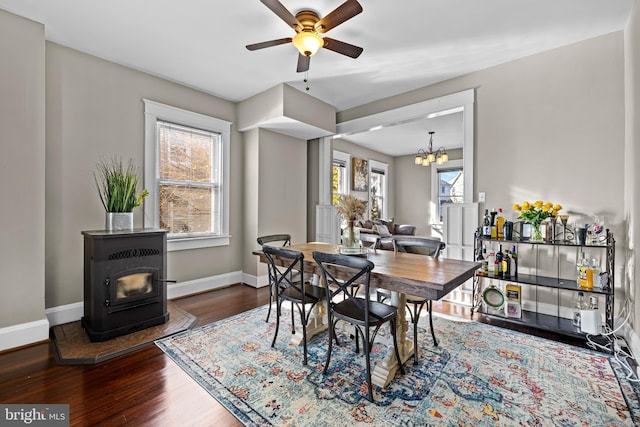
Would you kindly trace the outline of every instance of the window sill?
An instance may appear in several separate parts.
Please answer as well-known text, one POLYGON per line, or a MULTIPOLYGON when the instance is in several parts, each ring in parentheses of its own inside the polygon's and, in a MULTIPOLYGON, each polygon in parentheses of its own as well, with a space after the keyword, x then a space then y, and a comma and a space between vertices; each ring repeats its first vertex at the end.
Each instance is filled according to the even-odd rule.
POLYGON ((214 237, 202 237, 180 238, 167 239, 167 252, 204 248, 210 247, 227 246, 230 244, 230 236, 218 236, 214 237))

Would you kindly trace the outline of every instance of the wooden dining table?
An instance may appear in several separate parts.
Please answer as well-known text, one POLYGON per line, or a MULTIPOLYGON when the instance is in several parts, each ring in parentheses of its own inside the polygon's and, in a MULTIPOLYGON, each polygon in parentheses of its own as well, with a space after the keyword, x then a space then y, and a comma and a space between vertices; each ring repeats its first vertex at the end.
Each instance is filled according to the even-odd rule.
MULTIPOLYGON (((367 249, 357 256, 362 256, 374 263, 374 268, 371 273, 371 286, 391 291, 392 295, 391 304, 398 306, 398 338, 400 355, 403 363, 413 355, 413 341, 406 337, 409 329, 405 309, 407 295, 433 300, 438 300, 473 277, 476 269, 480 267, 480 263, 442 257, 435 258, 419 254, 403 253, 377 249, 367 249)), ((312 255, 313 251, 332 253, 340 253, 340 245, 318 242, 293 245, 286 247, 304 254, 303 268, 306 274, 320 276, 321 272, 312 255)), ((392 343, 388 342, 387 358, 377 364, 372 373, 372 383, 384 387, 391 381, 398 367, 398 362, 395 358, 392 343)), ((312 314, 306 333, 311 336, 327 328, 326 307, 321 305, 312 314)), ((262 262, 268 262, 261 250, 253 253, 259 256, 262 262)), ((276 264, 281 261, 275 258, 276 264)))

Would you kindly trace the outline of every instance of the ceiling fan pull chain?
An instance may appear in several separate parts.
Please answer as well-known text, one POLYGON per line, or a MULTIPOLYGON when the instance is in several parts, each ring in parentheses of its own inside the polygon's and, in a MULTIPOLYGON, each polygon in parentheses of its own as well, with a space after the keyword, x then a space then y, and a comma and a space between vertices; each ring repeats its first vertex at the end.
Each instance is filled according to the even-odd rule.
POLYGON ((309 83, 308 75, 308 71, 309 70, 305 71, 305 74, 304 83, 306 83, 306 90, 309 91, 309 86, 308 81, 309 83))

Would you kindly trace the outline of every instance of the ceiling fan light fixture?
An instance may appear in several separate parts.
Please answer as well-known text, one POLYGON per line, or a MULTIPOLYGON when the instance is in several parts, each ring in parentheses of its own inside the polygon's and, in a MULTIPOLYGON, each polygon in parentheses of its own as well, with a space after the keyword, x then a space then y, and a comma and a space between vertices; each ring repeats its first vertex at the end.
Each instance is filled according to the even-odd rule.
POLYGON ((299 51, 303 55, 307 56, 311 56, 315 54, 324 44, 324 40, 319 35, 312 31, 301 31, 294 36, 292 40, 293 44, 299 51))

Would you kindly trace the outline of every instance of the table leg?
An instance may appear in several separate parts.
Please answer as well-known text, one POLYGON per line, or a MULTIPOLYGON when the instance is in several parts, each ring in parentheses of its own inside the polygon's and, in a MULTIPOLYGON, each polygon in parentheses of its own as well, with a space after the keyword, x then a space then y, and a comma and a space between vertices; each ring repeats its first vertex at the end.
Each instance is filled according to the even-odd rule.
MULTIPOLYGON (((397 332, 398 348, 403 365, 409 358, 413 356, 414 349, 412 340, 408 339, 407 334, 409 328, 406 313, 406 297, 405 293, 391 292, 391 304, 398 307, 397 326, 397 332)), ((381 362, 377 363, 372 373, 372 383, 383 388, 390 383, 399 367, 395 354, 393 346, 393 340, 390 335, 385 341, 387 345, 387 355, 381 362)))

